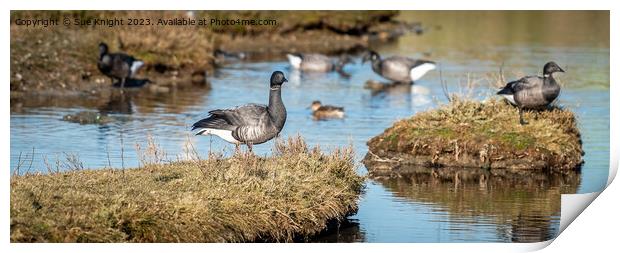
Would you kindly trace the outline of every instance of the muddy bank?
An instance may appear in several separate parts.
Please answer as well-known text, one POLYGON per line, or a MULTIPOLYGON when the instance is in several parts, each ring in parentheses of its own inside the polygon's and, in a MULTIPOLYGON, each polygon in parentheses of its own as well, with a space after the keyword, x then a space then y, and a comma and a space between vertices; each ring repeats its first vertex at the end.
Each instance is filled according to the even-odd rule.
POLYGON ((273 157, 260 157, 245 153, 228 158, 215 154, 205 159, 197 159, 195 152, 187 154, 194 157, 190 161, 162 163, 161 152, 153 151, 150 146, 145 148, 142 167, 129 169, 73 170, 58 173, 53 167, 48 174, 13 175, 11 179, 11 242, 210 242, 303 241, 316 235, 358 210, 357 200, 362 191, 364 178, 357 175, 353 160, 353 152, 349 149, 340 149, 325 154, 317 148, 310 149, 301 138, 291 138, 287 141, 279 141, 275 144, 273 157))
POLYGON ((11 11, 11 21, 21 18, 61 18, 65 17, 85 19, 100 18, 132 18, 165 19, 182 18, 276 20, 275 25, 252 26, 246 25, 195 27, 155 26, 120 26, 111 28, 87 26, 62 26, 39 28, 11 25, 11 75, 10 79, 11 103, 18 103, 26 97, 35 95, 54 96, 74 95, 80 93, 96 96, 106 92, 111 86, 110 80, 101 74, 96 67, 98 56, 98 43, 102 41, 109 43, 112 52, 123 51, 144 61, 146 65, 138 74, 138 78, 149 78, 161 91, 178 86, 204 86, 206 78, 219 61, 214 55, 214 51, 219 49, 234 53, 243 52, 248 60, 283 59, 286 52, 314 52, 330 54, 353 53, 362 50, 375 42, 394 40, 405 33, 417 31, 419 24, 406 24, 396 20, 397 11, 181 11, 11 11))
POLYGON ((363 161, 370 170, 389 170, 400 165, 415 165, 433 167, 459 167, 495 169, 504 169, 516 171, 538 170, 553 171, 577 170, 581 166, 583 153, 580 134, 577 125, 575 116, 571 111, 555 107, 544 111, 531 111, 524 114, 526 118, 532 120, 529 125, 521 126, 518 121, 518 111, 503 101, 493 100, 479 102, 454 99, 452 102, 437 109, 419 113, 411 118, 399 121, 379 135, 368 141, 369 151, 363 161))

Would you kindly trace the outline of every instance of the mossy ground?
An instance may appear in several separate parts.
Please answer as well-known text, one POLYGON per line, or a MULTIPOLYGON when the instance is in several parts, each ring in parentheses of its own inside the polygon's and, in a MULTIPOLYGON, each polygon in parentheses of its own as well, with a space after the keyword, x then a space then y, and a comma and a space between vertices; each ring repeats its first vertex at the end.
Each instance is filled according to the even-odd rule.
POLYGON ((526 125, 519 124, 518 109, 502 101, 494 99, 485 102, 457 99, 437 109, 419 113, 408 119, 401 120, 368 142, 369 152, 365 160, 369 162, 387 160, 431 166, 500 168, 505 169, 529 169, 572 170, 578 168, 582 163, 582 152, 581 140, 575 116, 571 111, 555 107, 540 111, 528 111, 523 115, 530 123, 526 125))
POLYGON ((41 175, 19 175, 11 177, 11 242, 227 242, 288 241, 308 238, 325 229, 328 221, 339 220, 356 211, 358 198, 362 190, 364 178, 355 173, 352 149, 338 149, 329 154, 322 153, 318 147, 309 149, 301 138, 292 138, 285 142, 277 142, 272 157, 260 157, 245 153, 226 158, 212 154, 208 159, 167 164, 149 164, 140 168, 121 170, 81 170, 41 175))

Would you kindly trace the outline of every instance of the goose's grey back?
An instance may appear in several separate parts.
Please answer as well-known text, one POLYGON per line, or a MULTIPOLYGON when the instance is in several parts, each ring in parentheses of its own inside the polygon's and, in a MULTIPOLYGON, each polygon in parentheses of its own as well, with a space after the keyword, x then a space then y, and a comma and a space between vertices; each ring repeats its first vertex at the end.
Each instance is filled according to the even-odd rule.
POLYGON ((265 105, 255 104, 246 104, 246 105, 235 107, 235 108, 211 111, 210 113, 224 117, 230 124, 236 126, 236 128, 232 134, 234 138, 242 142, 247 143, 258 144, 263 143, 275 137, 279 132, 273 123, 269 114, 268 109, 265 105))
POLYGON ((387 58, 382 61, 380 70, 379 74, 388 79, 394 81, 407 82, 411 82, 410 72, 412 68, 416 65, 416 61, 412 59, 406 57, 398 56, 393 56, 387 58))
POLYGON ((332 60, 328 57, 324 55, 318 54, 304 54, 300 67, 301 70, 308 71, 327 72, 333 70, 334 66, 332 60))
POLYGON ((544 78, 537 76, 526 76, 513 83, 512 87, 514 94, 514 99, 517 104, 524 108, 534 108, 542 106, 549 104, 548 103, 544 96, 543 91, 544 78))

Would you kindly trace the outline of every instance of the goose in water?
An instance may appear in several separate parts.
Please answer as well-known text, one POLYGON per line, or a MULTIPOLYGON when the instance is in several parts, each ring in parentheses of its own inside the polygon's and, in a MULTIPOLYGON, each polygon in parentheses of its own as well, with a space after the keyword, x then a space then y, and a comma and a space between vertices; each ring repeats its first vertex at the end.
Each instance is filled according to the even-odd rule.
POLYGON ((415 60, 410 58, 399 56, 394 56, 383 59, 379 54, 373 51, 369 51, 366 55, 363 56, 362 62, 371 61, 372 70, 379 75, 394 82, 403 83, 411 83, 417 81, 429 71, 436 68, 435 62, 424 60, 415 60))
POLYGON ((99 59, 97 65, 99 70, 105 75, 111 78, 113 85, 116 79, 119 80, 121 89, 123 89, 127 80, 128 79, 134 76, 134 75, 144 64, 144 62, 124 53, 109 53, 109 49, 106 43, 101 42, 99 45, 99 59))
POLYGON ((507 83, 505 87, 497 93, 507 99, 512 104, 517 105, 521 125, 529 123, 523 119, 523 109, 534 109, 547 106, 555 100, 560 93, 560 86, 552 75, 557 72, 566 72, 554 62, 547 62, 543 68, 543 76, 527 76, 515 81, 507 83))
POLYGON ((340 56, 338 60, 334 61, 328 57, 324 55, 320 54, 287 54, 287 57, 291 66, 296 69, 303 71, 312 72, 328 72, 335 71, 343 76, 348 77, 351 75, 343 71, 344 66, 349 63, 354 62, 350 56, 344 55, 340 56))
POLYGON ((324 120, 332 118, 343 118, 344 116, 344 109, 343 107, 339 107, 328 105, 322 105, 321 101, 315 100, 317 101, 313 101, 310 107, 312 111, 313 117, 316 120, 324 120))
POLYGON ((243 52, 233 52, 225 51, 221 49, 216 49, 213 53, 215 64, 219 65, 246 60, 248 58, 248 54, 243 52))
POLYGON ((246 144, 251 153, 252 149, 252 145, 266 142, 277 136, 283 128, 287 117, 287 113, 281 97, 281 90, 283 83, 287 81, 283 73, 279 71, 276 71, 271 75, 270 84, 269 105, 249 104, 228 109, 218 109, 209 111, 210 116, 193 124, 192 131, 197 130, 196 135, 216 135, 228 142, 235 144, 238 150, 240 144, 246 144))

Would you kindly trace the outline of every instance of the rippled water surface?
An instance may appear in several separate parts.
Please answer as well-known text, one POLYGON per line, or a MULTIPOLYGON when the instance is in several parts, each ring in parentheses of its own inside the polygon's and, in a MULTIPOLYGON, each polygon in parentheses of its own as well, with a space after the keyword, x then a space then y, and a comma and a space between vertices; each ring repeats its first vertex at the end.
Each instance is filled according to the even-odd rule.
MULTIPOLYGON (((442 77, 449 85, 450 91, 469 93, 480 100, 491 95, 496 91, 488 84, 501 65, 508 81, 526 74, 539 74, 544 63, 549 60, 557 61, 567 72, 559 77, 564 87, 558 103, 577 112, 585 150, 585 164, 580 174, 556 175, 490 175, 484 171, 474 172, 466 177, 447 173, 437 178, 429 169, 415 168, 399 177, 370 179, 360 202, 359 212, 337 231, 315 239, 321 241, 413 242, 486 242, 537 241, 549 239, 558 231, 560 210, 559 194, 598 191, 606 183, 609 157, 609 20, 606 13, 494 12, 408 12, 402 15, 403 19, 421 22, 427 29, 423 35, 408 35, 393 43, 374 47, 382 54, 429 58, 440 63, 442 77), (470 93, 466 84, 468 79, 478 84, 470 93)), ((206 115, 207 110, 252 102, 267 103, 269 75, 275 70, 283 70, 290 81, 283 87, 283 99, 289 115, 282 136, 301 134, 311 145, 318 144, 327 148, 353 144, 359 161, 367 151, 366 141, 391 125, 395 120, 410 117, 417 112, 433 108, 446 101, 439 83, 439 71, 430 73, 413 86, 398 87, 378 92, 364 89, 366 80, 382 80, 365 65, 350 65, 345 69, 353 75, 346 80, 336 74, 306 75, 291 71, 283 58, 275 61, 230 64, 210 76, 211 89, 197 88, 160 93, 143 90, 133 91, 123 97, 113 96, 107 101, 77 101, 73 103, 48 103, 41 106, 24 106, 11 112, 11 171, 22 161, 21 169, 46 171, 45 161, 54 166, 54 160, 73 154, 78 155, 86 168, 119 167, 134 167, 140 165, 136 153, 136 143, 144 147, 148 135, 152 136, 166 151, 170 159, 182 158, 188 138, 192 140, 200 154, 206 154, 211 149, 232 151, 233 147, 218 138, 196 137, 190 134, 188 126, 206 115), (313 121, 307 107, 317 98, 325 103, 346 107, 347 116, 343 120, 313 121), (82 111, 109 112, 113 121, 102 125, 81 125, 60 120, 64 115, 82 111)), ((257 154, 269 154, 272 142, 254 147, 257 154)), ((366 169, 360 164, 359 173, 366 173, 366 169)))

